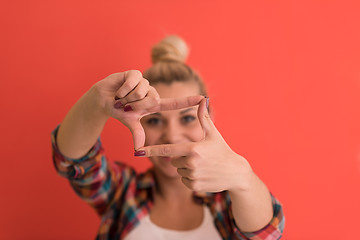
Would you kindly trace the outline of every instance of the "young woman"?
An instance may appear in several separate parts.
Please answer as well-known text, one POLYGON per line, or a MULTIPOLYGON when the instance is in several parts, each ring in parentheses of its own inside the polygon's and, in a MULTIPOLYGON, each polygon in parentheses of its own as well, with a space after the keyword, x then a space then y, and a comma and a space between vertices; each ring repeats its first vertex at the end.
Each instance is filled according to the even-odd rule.
POLYGON ((71 109, 61 124, 52 133, 53 159, 58 173, 67 178, 78 195, 92 206, 102 219, 97 239, 258 239, 279 239, 282 234, 285 220, 280 204, 254 172, 245 158, 232 151, 214 125, 208 111, 209 99, 202 81, 195 71, 185 64, 187 49, 185 42, 177 36, 169 36, 153 47, 152 52, 153 65, 143 74, 134 70, 113 74, 98 82, 85 93, 71 109), (110 117, 117 119, 132 131, 136 156, 149 157, 154 165, 147 171, 138 175, 131 167, 119 162, 107 162, 99 137, 106 122, 110 117))

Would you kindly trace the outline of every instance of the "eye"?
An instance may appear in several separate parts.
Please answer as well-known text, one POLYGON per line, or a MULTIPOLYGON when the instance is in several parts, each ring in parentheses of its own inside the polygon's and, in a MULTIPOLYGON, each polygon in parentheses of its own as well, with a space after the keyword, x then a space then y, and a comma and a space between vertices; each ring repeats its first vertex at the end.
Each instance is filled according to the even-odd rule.
POLYGON ((185 115, 187 116, 183 116, 181 119, 181 122, 185 124, 189 123, 195 120, 196 118, 194 116, 190 115, 185 115))
POLYGON ((151 118, 147 120, 146 123, 151 126, 155 126, 160 125, 162 121, 160 120, 162 119, 156 118, 151 118))

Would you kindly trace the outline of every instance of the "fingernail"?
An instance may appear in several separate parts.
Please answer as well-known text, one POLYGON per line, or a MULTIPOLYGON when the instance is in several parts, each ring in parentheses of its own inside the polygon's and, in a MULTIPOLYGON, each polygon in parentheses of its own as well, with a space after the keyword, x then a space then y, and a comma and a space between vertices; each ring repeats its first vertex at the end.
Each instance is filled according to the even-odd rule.
POLYGON ((142 151, 135 151, 134 156, 145 156, 145 154, 146 154, 144 150, 140 150, 142 151))
POLYGON ((133 110, 131 106, 129 105, 128 105, 124 107, 124 111, 126 112, 131 111, 133 110))
POLYGON ((117 108, 118 109, 122 107, 124 105, 119 101, 114 104, 114 108, 117 108))

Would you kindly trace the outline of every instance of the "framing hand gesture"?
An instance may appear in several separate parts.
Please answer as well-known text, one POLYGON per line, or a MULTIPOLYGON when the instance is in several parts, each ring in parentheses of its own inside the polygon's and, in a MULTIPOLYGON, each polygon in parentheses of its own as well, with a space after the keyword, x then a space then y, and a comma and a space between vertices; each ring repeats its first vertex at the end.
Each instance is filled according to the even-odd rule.
POLYGON ((137 149, 144 146, 145 140, 145 134, 142 126, 140 120, 142 117, 155 112, 185 108, 197 105, 205 97, 201 96, 194 96, 175 99, 161 99, 154 87, 150 86, 148 81, 142 75, 140 71, 134 70, 117 73, 111 75, 97 83, 97 89, 103 100, 102 105, 105 110, 107 115, 117 119, 130 129, 133 136, 134 148, 137 149))
POLYGON ((149 146, 138 149, 137 153, 141 151, 142 155, 147 157, 156 156, 177 156, 177 158, 173 158, 171 162, 173 166, 177 168, 177 172, 182 176, 182 182, 189 188, 194 191, 215 192, 219 192, 225 190, 246 190, 252 175, 252 169, 246 159, 232 151, 216 128, 209 115, 206 105, 207 99, 203 99, 200 103, 198 110, 198 117, 204 132, 204 138, 198 142, 192 142, 177 144, 168 144, 149 146))

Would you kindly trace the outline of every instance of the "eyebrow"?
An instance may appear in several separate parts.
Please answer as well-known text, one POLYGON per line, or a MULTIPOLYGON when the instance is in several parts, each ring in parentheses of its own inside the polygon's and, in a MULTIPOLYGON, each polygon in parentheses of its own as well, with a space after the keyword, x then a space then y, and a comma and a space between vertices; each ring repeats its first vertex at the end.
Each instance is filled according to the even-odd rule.
MULTIPOLYGON (((196 107, 191 107, 193 108, 189 108, 184 110, 179 113, 182 114, 183 114, 196 109, 194 108, 196 107)), ((150 114, 153 115, 157 115, 161 116, 161 114, 157 112, 157 113, 150 114)))

